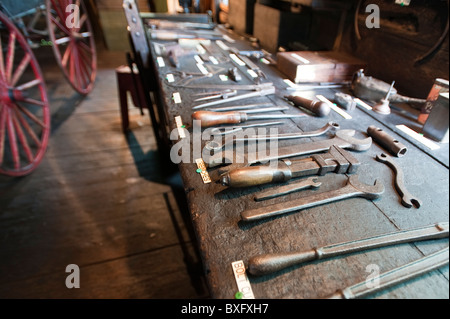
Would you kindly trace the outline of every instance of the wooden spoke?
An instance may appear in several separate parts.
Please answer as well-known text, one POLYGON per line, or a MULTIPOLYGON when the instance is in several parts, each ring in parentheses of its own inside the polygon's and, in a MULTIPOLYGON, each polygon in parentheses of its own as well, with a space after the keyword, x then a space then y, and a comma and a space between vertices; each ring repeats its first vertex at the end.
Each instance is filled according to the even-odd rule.
POLYGON ((14 129, 13 121, 11 117, 11 113, 10 110, 7 110, 8 116, 7 125, 7 129, 9 141, 10 148, 14 165, 14 169, 19 169, 20 165, 20 160, 19 151, 17 143, 16 133, 14 129))
POLYGON ((5 80, 5 72, 4 65, 3 50, 1 40, 0 38, 0 80, 1 78, 4 82, 5 80))
POLYGON ((50 113, 44 80, 38 63, 27 41, 10 19, 0 11, 1 38, 5 41, 0 47, 0 95, 0 142, 0 174, 5 174, 11 176, 21 176, 29 174, 40 164, 46 151, 50 132, 50 113))
POLYGON ((63 67, 65 68, 67 67, 67 63, 72 51, 72 43, 68 43, 70 44, 67 46, 62 59, 61 62, 63 67))
POLYGON ((36 145, 39 147, 41 147, 41 143, 39 139, 36 134, 25 119, 18 109, 15 109, 16 115, 16 116, 24 129, 25 129, 29 136, 31 137, 35 144, 36 145))
POLYGON ((47 128, 47 125, 39 119, 33 114, 28 110, 19 104, 18 103, 16 104, 19 110, 23 113, 29 118, 32 120, 42 128, 47 128))
POLYGON ((33 160, 33 155, 25 135, 15 115, 15 113, 11 113, 11 119, 14 125, 14 128, 17 134, 18 139, 21 144, 26 156, 28 160, 28 164, 32 162, 33 160))
POLYGON ((0 165, 2 164, 3 160, 4 151, 5 143, 5 137, 6 133, 5 129, 6 125, 7 117, 6 107, 4 107, 3 104, 0 110, 0 165))
POLYGON ((11 80, 11 75, 13 66, 15 50, 15 45, 16 33, 10 33, 10 37, 9 38, 7 55, 6 60, 6 66, 5 75, 6 81, 10 82, 11 80))
POLYGON ((87 11, 82 0, 45 0, 46 4, 48 25, 50 26, 49 31, 56 59, 66 78, 75 90, 81 94, 86 95, 92 90, 96 75, 97 64, 96 61, 96 52, 94 35, 87 11), (65 12, 65 8, 72 3, 79 7, 79 26, 69 29, 64 23, 71 12, 65 12), (55 36, 62 33, 57 30, 62 30, 66 35, 55 36), (58 17, 52 16, 52 12, 56 12, 58 17), (63 48, 67 45, 65 52, 63 48))
POLYGON ((27 52, 24 57, 15 71, 10 84, 11 86, 15 86, 18 81, 21 77, 23 73, 27 67, 31 59, 30 55, 27 52))
POLYGON ((56 39, 54 43, 58 44, 58 45, 66 43, 71 41, 71 38, 68 36, 62 38, 56 39))
POLYGON ((41 84, 43 82, 39 79, 34 79, 34 80, 27 82, 16 87, 16 90, 23 91, 31 88, 41 84))
POLYGON ((62 31, 68 35, 71 35, 71 32, 57 20, 52 16, 50 16, 50 18, 55 25, 62 31))

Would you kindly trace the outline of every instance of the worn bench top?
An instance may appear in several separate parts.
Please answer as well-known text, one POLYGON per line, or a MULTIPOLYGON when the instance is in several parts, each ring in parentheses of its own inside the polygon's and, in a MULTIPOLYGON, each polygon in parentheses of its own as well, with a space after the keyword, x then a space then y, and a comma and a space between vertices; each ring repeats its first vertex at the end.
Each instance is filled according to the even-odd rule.
MULTIPOLYGON (((318 178, 322 185, 318 190, 307 190, 262 202, 254 202, 255 192, 275 186, 271 185, 241 189, 229 189, 217 183, 221 168, 208 169, 212 183, 204 184, 192 156, 189 162, 178 164, 182 177, 210 291, 213 298, 233 298, 238 290, 232 267, 234 261, 243 261, 245 265, 252 256, 266 253, 305 250, 433 224, 449 220, 449 189, 448 144, 439 144, 442 148, 433 152, 397 129, 395 125, 404 124, 416 130, 419 125, 415 120, 416 110, 394 106, 392 115, 384 116, 359 108, 349 113, 353 118, 348 120, 335 112, 324 118, 309 116, 298 119, 283 120, 285 124, 279 127, 280 132, 305 132, 318 129, 330 121, 338 122, 342 129, 354 129, 358 138, 367 138, 367 129, 371 124, 379 127, 408 147, 407 154, 401 158, 394 158, 404 170, 407 189, 422 200, 423 207, 409 209, 401 205, 399 196, 394 187, 394 174, 391 168, 375 160, 376 155, 387 151, 375 143, 366 152, 351 152, 361 163, 358 173, 361 182, 371 185, 377 180, 385 186, 385 191, 381 198, 373 201, 362 198, 353 198, 255 222, 243 222, 240 217, 242 211, 288 201, 341 188, 347 183, 348 175, 329 174, 318 178)), ((255 297, 263 299, 303 299, 322 298, 348 286, 364 281, 378 272, 383 273, 440 250, 448 246, 448 238, 411 244, 403 244, 360 252, 290 267, 274 274, 257 277, 249 274, 248 278, 255 297)), ((175 117, 180 116, 190 134, 186 137, 192 146, 193 139, 201 139, 200 133, 193 134, 191 123, 192 107, 197 104, 194 94, 212 90, 178 87, 167 82, 166 76, 173 73, 178 81, 179 75, 164 56, 165 66, 158 65, 158 57, 152 44, 152 51, 165 114, 170 128, 176 128, 175 117), (175 103, 173 93, 179 93, 182 102, 175 103)), ((372 298, 449 298, 448 265, 415 279, 368 296, 372 298)), ((268 77, 266 82, 273 82, 277 89, 277 94, 229 103, 223 105, 250 104, 271 102, 275 105, 287 105, 291 109, 285 113, 298 114, 302 112, 286 102, 282 97, 287 93, 283 75, 278 72, 275 67, 256 62, 268 77)), ((212 84, 234 84, 231 80, 222 83, 218 76, 236 65, 229 63, 215 65, 207 63, 216 73, 213 77, 193 80, 189 84, 201 87, 212 84)), ((180 58, 180 71, 199 73, 194 55, 187 55, 180 58)), ((318 137, 279 142, 280 147, 325 139, 331 136, 318 137)), ((321 89, 314 92, 304 92, 306 97, 320 94, 332 100, 337 89, 321 89)), ((235 43, 225 43, 229 46, 241 49, 251 49, 249 43, 231 34, 227 35, 236 39, 235 43)), ((253 84, 244 74, 242 84, 253 84)), ((178 137, 173 143, 179 143, 178 137)))

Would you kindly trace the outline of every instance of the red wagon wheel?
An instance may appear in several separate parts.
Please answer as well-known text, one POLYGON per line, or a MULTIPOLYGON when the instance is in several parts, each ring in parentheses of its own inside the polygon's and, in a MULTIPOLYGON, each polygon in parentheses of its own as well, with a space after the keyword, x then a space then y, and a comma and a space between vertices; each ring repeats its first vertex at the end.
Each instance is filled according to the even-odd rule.
POLYGON ((50 113, 44 80, 36 59, 29 45, 24 37, 7 16, 0 12, 0 115, 0 173, 12 176, 21 176, 31 173, 40 163, 47 147, 50 130, 50 113))
POLYGON ((46 0, 47 23, 54 53, 57 61, 65 76, 74 89, 82 95, 86 95, 92 90, 96 75, 97 67, 95 40, 91 25, 86 8, 82 0, 46 0))

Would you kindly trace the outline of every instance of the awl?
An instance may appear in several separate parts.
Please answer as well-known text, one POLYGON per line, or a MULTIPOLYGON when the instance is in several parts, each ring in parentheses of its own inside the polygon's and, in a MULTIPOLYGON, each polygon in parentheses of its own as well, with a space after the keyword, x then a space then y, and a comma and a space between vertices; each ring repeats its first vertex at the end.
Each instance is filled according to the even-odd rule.
POLYGON ((318 175, 322 176, 328 173, 347 174, 355 173, 360 166, 360 162, 356 159, 348 152, 336 146, 332 146, 328 153, 314 155, 308 158, 290 161, 288 160, 279 161, 276 167, 272 165, 266 166, 253 166, 235 169, 222 175, 220 180, 222 185, 230 187, 248 187, 270 183, 280 183, 285 182, 293 178, 308 176, 313 175, 318 175))
MULTIPOLYGON (((240 112, 235 111, 229 112, 198 111, 193 113, 192 116, 193 120, 197 120, 201 121, 201 127, 204 128, 224 124, 237 124, 252 120, 282 119, 297 118, 303 117, 306 115, 273 114, 267 115, 269 114, 247 115, 251 113, 256 113, 267 112, 267 110, 250 110, 252 111, 240 112)), ((275 111, 272 107, 270 111, 275 111)))

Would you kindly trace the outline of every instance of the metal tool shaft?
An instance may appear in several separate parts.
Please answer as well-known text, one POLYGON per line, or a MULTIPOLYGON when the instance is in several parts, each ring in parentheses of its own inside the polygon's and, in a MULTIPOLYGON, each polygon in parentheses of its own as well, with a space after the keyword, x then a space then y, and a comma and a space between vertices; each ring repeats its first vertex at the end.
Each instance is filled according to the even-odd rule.
POLYGON ((327 297, 326 299, 352 299, 361 298, 374 293, 412 279, 429 272, 440 268, 449 264, 449 249, 448 247, 435 253, 394 269, 390 271, 380 274, 377 285, 368 285, 366 281, 354 285, 341 290, 332 295, 327 297))
POLYGON ((444 238, 448 238, 449 234, 449 222, 444 222, 435 225, 400 231, 348 242, 312 249, 308 251, 300 251, 285 253, 266 254, 253 257, 249 259, 248 265, 249 273, 260 276, 281 270, 291 266, 296 265, 315 260, 324 259, 346 254, 382 247, 410 242, 444 238))
POLYGON ((204 108, 229 102, 245 99, 253 97, 265 96, 268 95, 275 94, 275 87, 271 86, 272 87, 265 87, 262 89, 254 92, 243 94, 237 96, 229 97, 229 98, 211 102, 198 105, 193 107, 193 110, 196 110, 204 108))
POLYGON ((258 113, 278 111, 280 110, 279 108, 275 110, 273 109, 266 110, 262 109, 258 111, 253 110, 249 112, 233 112, 235 111, 227 112, 199 111, 194 112, 192 115, 193 120, 201 121, 201 127, 204 128, 213 126, 217 125, 228 124, 237 124, 252 120, 261 120, 282 119, 297 118, 305 116, 303 115, 275 114, 267 115, 247 115, 250 113, 258 113))
POLYGON ((243 131, 243 130, 248 128, 265 127, 269 126, 280 125, 284 123, 280 121, 274 121, 272 122, 267 122, 251 124, 247 125, 237 126, 225 128, 215 128, 211 129, 211 134, 214 135, 222 135, 224 136, 237 133, 243 131))
POLYGON ((209 108, 206 110, 220 112, 232 111, 247 110, 257 108, 270 107, 274 105, 271 103, 261 103, 257 104, 239 105, 223 107, 213 108, 209 108))
POLYGON ((247 221, 253 221, 289 213, 302 210, 313 207, 351 198, 360 197, 372 200, 379 198, 384 192, 384 186, 376 181, 373 186, 365 185, 359 182, 357 175, 352 175, 349 179, 346 186, 340 189, 325 192, 294 200, 288 202, 284 202, 263 207, 254 209, 246 210, 241 213, 242 220, 247 221))
POLYGON ((262 192, 255 195, 255 201, 261 201, 287 195, 291 193, 311 188, 316 188, 320 187, 322 183, 317 182, 317 177, 311 177, 304 180, 284 186, 279 187, 262 192))
POLYGON ((283 140, 288 140, 302 138, 307 138, 320 136, 325 134, 328 132, 335 132, 340 128, 339 124, 333 122, 329 122, 323 127, 317 130, 308 132, 293 133, 289 133, 272 135, 262 135, 250 136, 242 138, 238 137, 233 137, 225 140, 224 143, 220 144, 214 141, 208 142, 205 147, 209 150, 213 150, 217 151, 224 148, 224 147, 232 145, 238 142, 255 142, 260 141, 283 140))
POLYGON ((361 163, 348 152, 333 145, 327 154, 316 154, 308 158, 290 161, 290 160, 279 161, 276 166, 253 166, 234 169, 222 174, 220 180, 222 185, 230 187, 248 187, 260 185, 268 183, 275 183, 286 182, 291 179, 297 177, 303 177, 313 175, 318 175, 322 176, 329 173, 344 174, 351 174, 356 173, 361 163))
MULTIPOLYGON (((259 156, 259 154, 254 154, 254 156, 251 160, 247 160, 249 165, 261 163, 266 163, 271 161, 313 154, 327 151, 334 145, 344 149, 349 149, 357 151, 366 151, 372 146, 372 138, 368 138, 360 140, 353 137, 356 132, 353 130, 338 130, 334 138, 330 139, 317 141, 309 143, 300 143, 297 145, 286 147, 280 147, 276 155, 263 156, 259 156)), ((212 156, 208 161, 208 166, 212 168, 223 164, 224 163, 232 163, 232 159, 226 158, 226 154, 217 154, 216 156, 212 156)))

